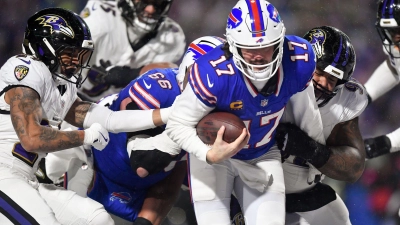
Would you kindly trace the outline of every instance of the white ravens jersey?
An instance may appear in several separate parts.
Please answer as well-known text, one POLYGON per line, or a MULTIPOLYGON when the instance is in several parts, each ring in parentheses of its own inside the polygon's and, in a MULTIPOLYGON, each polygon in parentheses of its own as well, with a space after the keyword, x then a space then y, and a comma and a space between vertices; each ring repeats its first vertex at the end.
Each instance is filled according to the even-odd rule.
MULTIPOLYGON (((357 81, 353 79, 342 86, 334 97, 324 106, 319 108, 323 125, 323 133, 326 141, 330 135, 332 130, 337 124, 351 120, 359 116, 365 109, 368 103, 368 100, 365 88, 357 81)), ((284 176, 285 180, 286 193, 291 193, 300 192, 312 188, 316 183, 309 184, 307 181, 310 174, 309 168, 304 164, 304 160, 296 160, 296 158, 290 158, 283 163, 284 176)), ((298 126, 301 121, 295 121, 292 115, 297 112, 291 107, 287 107, 284 115, 282 121, 294 123, 298 126)))
POLYGON ((353 119, 359 116, 365 109, 368 103, 367 93, 364 87, 356 80, 352 79, 352 80, 344 84, 343 86, 331 100, 323 107, 319 108, 323 124, 323 130, 325 139, 327 139, 335 125, 339 123, 348 121, 353 119))
MULTIPOLYGON (((91 60, 90 65, 100 65, 99 60, 110 61, 111 65, 120 66, 128 66, 132 68, 137 68, 155 62, 177 62, 181 57, 184 52, 186 46, 185 37, 182 28, 174 21, 170 18, 166 17, 163 23, 160 24, 157 35, 142 47, 136 51, 132 50, 131 43, 143 36, 143 32, 139 30, 133 30, 133 26, 128 26, 121 15, 121 11, 117 6, 117 1, 99 1, 89 0, 81 15, 90 28, 95 47, 91 60)), ((117 93, 119 89, 110 88, 109 90, 96 97, 91 98, 96 101, 105 96, 117 93)), ((93 88, 92 82, 85 82, 82 87, 88 90, 93 88)))
MULTIPOLYGON (((339 123, 348 121, 358 116, 363 112, 366 107, 368 103, 367 94, 365 88, 356 80, 352 79, 352 80, 346 83, 340 88, 335 96, 324 106, 319 108, 323 125, 323 129, 325 140, 328 138, 331 132, 335 125, 339 123)), ((287 122, 299 125, 300 121, 295 121, 294 116, 296 111, 292 106, 288 105, 282 118, 281 122, 287 122)))
POLYGON ((11 167, 20 169, 27 175, 32 175, 37 169, 37 165, 40 160, 46 154, 42 153, 34 153, 25 151, 19 143, 19 139, 13 127, 9 113, 10 109, 10 105, 6 103, 4 98, 5 92, 14 86, 21 86, 30 87, 38 93, 43 111, 43 116, 41 124, 47 126, 57 127, 65 117, 69 109, 77 97, 77 90, 75 84, 66 82, 65 92, 62 96, 57 88, 58 82, 53 77, 46 65, 34 57, 25 55, 19 55, 11 58, 3 65, 0 71, 0 160, 0 164, 5 164, 11 167))

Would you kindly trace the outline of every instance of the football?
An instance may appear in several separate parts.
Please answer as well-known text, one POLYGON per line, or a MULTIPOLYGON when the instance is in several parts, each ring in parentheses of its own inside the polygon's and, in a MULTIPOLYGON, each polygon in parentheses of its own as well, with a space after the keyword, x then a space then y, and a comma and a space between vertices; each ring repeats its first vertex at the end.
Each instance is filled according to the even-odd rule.
POLYGON ((212 145, 217 137, 217 132, 223 124, 225 127, 225 131, 223 137, 223 141, 230 143, 238 138, 242 132, 243 128, 246 128, 245 124, 240 118, 235 115, 231 113, 223 112, 215 112, 207 115, 201 119, 198 123, 196 127, 197 134, 202 141, 206 144, 212 145))

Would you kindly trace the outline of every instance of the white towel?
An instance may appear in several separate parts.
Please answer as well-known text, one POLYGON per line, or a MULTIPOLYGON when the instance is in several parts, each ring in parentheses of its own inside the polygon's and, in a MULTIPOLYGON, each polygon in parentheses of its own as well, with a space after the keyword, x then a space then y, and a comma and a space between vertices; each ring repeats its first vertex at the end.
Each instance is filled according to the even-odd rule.
POLYGON ((141 137, 137 137, 134 139, 128 142, 127 149, 128 147, 128 153, 130 156, 130 150, 134 151, 139 150, 152 150, 156 149, 169 154, 172 155, 176 155, 180 153, 181 152, 181 148, 174 142, 169 138, 165 132, 162 133, 153 137, 145 138, 141 137))

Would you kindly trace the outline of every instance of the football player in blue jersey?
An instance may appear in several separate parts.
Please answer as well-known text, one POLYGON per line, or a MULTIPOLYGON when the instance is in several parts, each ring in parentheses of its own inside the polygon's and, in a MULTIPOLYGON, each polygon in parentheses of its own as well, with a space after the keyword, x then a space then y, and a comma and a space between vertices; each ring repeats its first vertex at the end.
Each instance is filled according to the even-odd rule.
MULTIPOLYGON (((139 142, 146 137, 151 137, 160 133, 164 130, 161 126, 157 128, 134 132, 124 132, 116 134, 110 133, 109 145, 99 154, 92 150, 94 174, 93 182, 88 191, 88 196, 102 204, 108 212, 129 221, 134 221, 134 225, 153 225, 160 224, 171 208, 178 194, 186 172, 186 152, 182 151, 174 157, 163 151, 174 143, 159 146, 154 142, 154 151, 145 151, 149 149, 139 149, 144 146, 137 147, 139 142), (135 147, 135 151, 131 150, 135 147)), ((112 95, 103 99, 99 103, 114 111, 139 109, 144 110, 166 108, 171 106, 184 87, 186 70, 199 57, 223 43, 221 38, 206 36, 195 40, 191 43, 179 68, 155 69, 150 70, 132 82, 117 95, 112 95)), ((169 118, 161 118, 165 121, 169 118)))
POLYGON ((295 113, 288 107, 277 130, 276 139, 279 148, 283 150, 284 161, 283 165, 286 193, 286 224, 307 224, 316 225, 320 224, 339 225, 346 225, 351 224, 348 211, 343 201, 330 186, 320 182, 325 175, 333 179, 349 182, 354 182, 360 178, 364 170, 365 158, 365 150, 357 119, 369 103, 365 89, 359 82, 352 78, 354 71, 356 59, 354 48, 348 36, 336 28, 328 26, 311 28, 303 37, 311 43, 317 56, 317 66, 313 76, 313 80, 316 98, 323 123, 323 131, 326 142, 326 146, 311 139, 307 134, 297 127, 303 121, 294 119, 291 115, 295 113), (310 180, 310 164, 322 172, 310 180))
POLYGON ((283 114, 287 102, 291 99, 294 108, 302 120, 304 128, 312 133, 313 138, 323 143, 321 120, 315 100, 313 86, 310 81, 315 67, 315 55, 309 42, 300 37, 285 34, 285 27, 276 8, 266 0, 239 0, 228 16, 226 31, 227 43, 198 58, 190 70, 189 85, 176 101, 168 121, 165 133, 183 149, 190 153, 189 159, 190 187, 198 224, 230 224, 230 198, 232 191, 236 194, 243 210, 246 223, 253 225, 260 224, 285 224, 285 191, 280 152, 274 144, 275 130, 283 114), (195 127, 199 120, 212 111, 223 111, 233 113, 242 119, 247 127, 233 143, 227 143, 222 140, 224 126, 219 130, 216 141, 210 146, 203 143, 196 134, 195 127))

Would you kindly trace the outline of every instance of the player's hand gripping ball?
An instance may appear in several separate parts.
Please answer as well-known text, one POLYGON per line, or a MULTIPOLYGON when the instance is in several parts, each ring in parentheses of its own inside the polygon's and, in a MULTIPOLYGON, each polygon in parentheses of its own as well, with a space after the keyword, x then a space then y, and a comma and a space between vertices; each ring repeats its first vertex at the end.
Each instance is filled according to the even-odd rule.
POLYGON ((206 144, 210 145, 214 144, 215 140, 217 136, 217 133, 221 126, 225 126, 225 131, 223 137, 223 141, 230 143, 234 141, 239 137, 242 132, 243 128, 246 128, 245 124, 240 118, 235 115, 231 113, 223 112, 215 112, 207 115, 201 119, 198 123, 196 127, 197 134, 202 141, 206 144))

